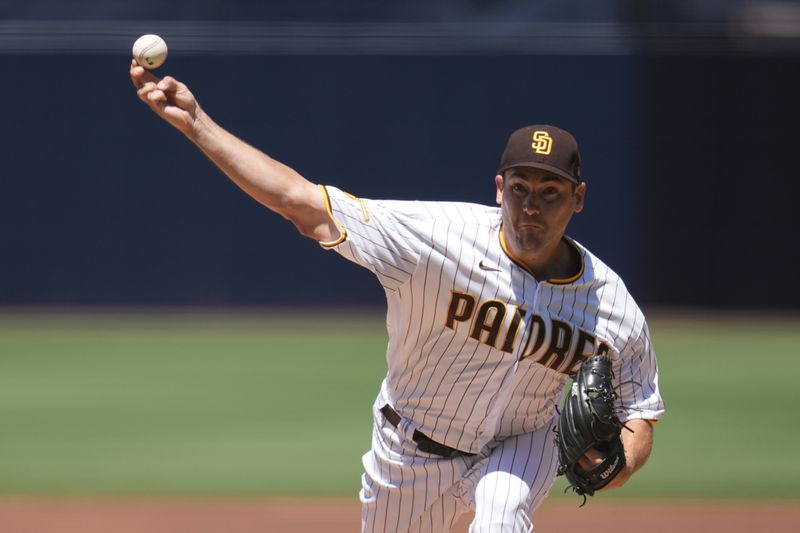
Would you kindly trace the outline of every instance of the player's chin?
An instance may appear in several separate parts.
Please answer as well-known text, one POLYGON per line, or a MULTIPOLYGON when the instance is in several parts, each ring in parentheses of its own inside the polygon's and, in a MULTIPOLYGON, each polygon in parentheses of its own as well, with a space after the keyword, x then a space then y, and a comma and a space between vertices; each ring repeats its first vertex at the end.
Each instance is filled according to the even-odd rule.
POLYGON ((518 228, 516 237, 517 243, 520 249, 530 252, 534 252, 542 249, 546 241, 545 235, 543 233, 540 229, 531 227, 518 228))

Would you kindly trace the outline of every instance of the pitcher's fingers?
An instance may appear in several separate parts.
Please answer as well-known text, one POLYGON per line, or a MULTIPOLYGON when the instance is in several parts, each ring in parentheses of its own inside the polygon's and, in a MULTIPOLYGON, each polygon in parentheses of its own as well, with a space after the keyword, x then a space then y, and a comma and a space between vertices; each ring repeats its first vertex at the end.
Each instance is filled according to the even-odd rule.
POLYGON ((129 72, 130 77, 131 81, 136 89, 141 88, 142 84, 141 77, 141 73, 137 71, 139 67, 132 65, 129 72))
POLYGON ((166 76, 158 82, 158 88, 166 92, 174 93, 178 91, 180 87, 180 83, 176 79, 171 76, 166 76))
POLYGON ((578 465, 585 471, 590 470, 596 466, 600 465, 603 461, 603 457, 601 453, 594 448, 589 448, 584 455, 580 457, 578 461, 578 465))
POLYGON ((137 94, 141 100, 146 102, 148 100, 148 96, 152 91, 156 90, 156 83, 151 81, 143 83, 138 87, 137 94))
POLYGON ((132 82, 137 89, 142 87, 146 82, 158 82, 158 78, 151 73, 147 71, 133 60, 130 69, 130 75, 132 82))
POLYGON ((165 93, 159 89, 155 89, 147 94, 147 100, 154 103, 167 102, 167 97, 165 93))

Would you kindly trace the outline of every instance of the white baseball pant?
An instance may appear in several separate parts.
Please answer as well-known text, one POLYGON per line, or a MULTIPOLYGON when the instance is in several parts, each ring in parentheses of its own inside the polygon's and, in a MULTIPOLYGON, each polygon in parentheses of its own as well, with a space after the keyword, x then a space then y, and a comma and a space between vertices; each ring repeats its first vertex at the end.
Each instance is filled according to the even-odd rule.
POLYGON ((470 510, 475 510, 475 517, 470 527, 470 533, 515 533, 532 532, 534 528, 530 516, 547 495, 554 480, 558 462, 553 429, 555 419, 534 432, 508 438, 478 455, 445 458, 419 451, 415 442, 405 437, 402 432, 385 419, 376 401, 372 449, 362 457, 364 472, 360 494, 362 505, 362 533, 448 533, 460 515, 470 510))

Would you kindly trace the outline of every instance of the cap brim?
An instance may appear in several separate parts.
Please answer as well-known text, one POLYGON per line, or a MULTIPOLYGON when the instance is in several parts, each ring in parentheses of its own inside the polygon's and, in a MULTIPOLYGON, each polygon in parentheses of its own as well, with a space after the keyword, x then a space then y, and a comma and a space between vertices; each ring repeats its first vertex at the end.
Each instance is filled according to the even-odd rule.
POLYGON ((507 170, 517 167, 535 168, 539 169, 546 170, 575 184, 579 184, 580 180, 558 168, 544 163, 532 162, 520 162, 522 163, 513 164, 500 168, 497 172, 498 176, 507 170))

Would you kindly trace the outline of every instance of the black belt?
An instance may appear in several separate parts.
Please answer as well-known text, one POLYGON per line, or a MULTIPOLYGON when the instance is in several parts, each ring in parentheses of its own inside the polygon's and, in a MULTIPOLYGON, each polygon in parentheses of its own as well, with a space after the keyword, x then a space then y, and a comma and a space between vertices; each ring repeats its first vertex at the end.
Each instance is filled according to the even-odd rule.
MULTIPOLYGON (((472 456, 473 454, 459 450, 437 442, 433 440, 417 430, 414 430, 412 438, 419 450, 446 458, 453 458, 459 456, 472 456)), ((390 405, 386 404, 380 410, 388 422, 397 428, 401 420, 400 416, 390 405)))

